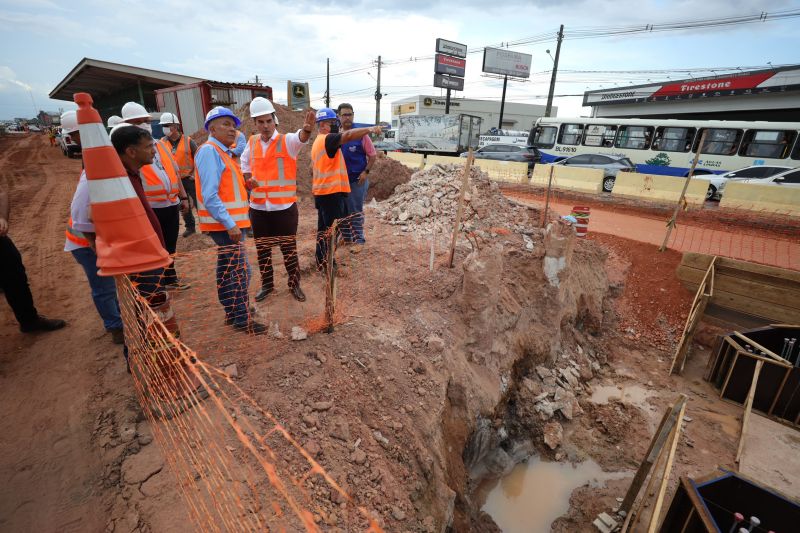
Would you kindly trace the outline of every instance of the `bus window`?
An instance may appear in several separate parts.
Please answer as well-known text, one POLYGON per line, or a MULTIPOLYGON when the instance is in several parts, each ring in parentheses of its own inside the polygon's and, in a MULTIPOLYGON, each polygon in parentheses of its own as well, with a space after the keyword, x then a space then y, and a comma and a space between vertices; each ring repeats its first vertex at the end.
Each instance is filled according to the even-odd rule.
POLYGON ((796 132, 789 130, 748 130, 745 134, 739 153, 740 156, 779 159, 784 159, 789 156, 789 150, 796 136, 796 132))
POLYGON ((687 152, 691 149, 692 141, 696 132, 696 128, 670 127, 658 127, 656 130, 655 139, 652 145, 653 150, 669 152, 687 152))
POLYGON ((791 158, 795 160, 800 160, 800 138, 799 138, 796 143, 795 147, 792 153, 791 158))
MULTIPOLYGON (((701 153, 712 155, 736 155, 742 136, 742 130, 734 129, 708 128, 705 143, 701 153)), ((699 135, 696 137, 692 152, 696 152, 703 132, 707 128, 702 128, 699 135)))
POLYGON ((635 149, 643 150, 649 148, 655 128, 647 126, 621 126, 617 137, 616 144, 616 148, 635 149))
POLYGON ((586 146, 607 147, 613 147, 614 140, 616 135, 617 126, 593 125, 586 125, 585 135, 583 144, 586 146))
POLYGON ((559 144, 568 145, 580 145, 583 132, 583 124, 563 124, 561 127, 560 135, 558 140, 559 144))
POLYGON ((557 131, 557 127, 553 126, 538 126, 532 130, 531 134, 528 141, 528 145, 534 147, 547 149, 552 148, 555 144, 556 135, 557 131))

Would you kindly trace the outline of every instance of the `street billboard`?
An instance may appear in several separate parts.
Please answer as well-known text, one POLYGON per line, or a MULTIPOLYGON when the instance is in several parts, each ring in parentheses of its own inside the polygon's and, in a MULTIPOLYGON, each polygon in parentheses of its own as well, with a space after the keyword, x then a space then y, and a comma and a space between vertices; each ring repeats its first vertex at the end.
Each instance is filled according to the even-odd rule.
POLYGON ((529 78, 532 59, 532 55, 504 49, 488 48, 484 48, 483 66, 482 71, 488 73, 521 78, 529 78))
POLYGON ((467 54, 467 45, 446 40, 445 39, 437 38, 436 43, 436 53, 440 53, 461 58, 466 58, 467 54))
POLYGON ((434 87, 463 91, 464 87, 464 78, 458 77, 454 77, 441 74, 434 74, 434 87))
POLYGON ((440 74, 445 74, 464 78, 465 74, 466 60, 442 54, 436 54, 435 69, 435 73, 440 74))

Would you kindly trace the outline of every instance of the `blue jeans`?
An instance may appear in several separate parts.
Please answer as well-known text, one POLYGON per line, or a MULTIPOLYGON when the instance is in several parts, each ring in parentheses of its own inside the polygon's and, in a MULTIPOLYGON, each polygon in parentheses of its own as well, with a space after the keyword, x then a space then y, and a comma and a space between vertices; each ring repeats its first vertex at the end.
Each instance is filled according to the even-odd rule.
POLYGON ((217 255, 216 276, 218 298, 224 309, 226 320, 236 325, 245 325, 249 322, 248 293, 250 270, 244 245, 244 234, 242 234, 242 240, 235 245, 226 231, 214 231, 208 233, 218 247, 217 255))
POLYGON ((121 319, 114 278, 110 276, 98 276, 97 257, 94 251, 89 246, 70 251, 73 256, 83 269, 89 283, 94 304, 104 324, 105 330, 121 329, 123 325, 121 319))
POLYGON ((364 203, 369 185, 369 181, 367 178, 360 186, 357 179, 350 181, 351 192, 346 199, 349 218, 348 223, 343 228, 343 232, 345 237, 349 242, 361 244, 365 243, 364 228, 364 203))

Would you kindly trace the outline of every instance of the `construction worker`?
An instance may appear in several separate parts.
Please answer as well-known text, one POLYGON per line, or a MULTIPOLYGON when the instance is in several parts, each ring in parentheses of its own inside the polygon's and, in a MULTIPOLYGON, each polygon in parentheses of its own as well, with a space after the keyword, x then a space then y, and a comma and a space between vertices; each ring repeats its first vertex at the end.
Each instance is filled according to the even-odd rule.
MULTIPOLYGON (((123 326, 118 303, 114 278, 109 276, 99 276, 95 248, 95 227, 89 216, 90 209, 89 186, 85 171, 81 171, 78 183, 72 199, 66 232, 65 251, 70 253, 84 270, 91 289, 92 299, 107 332, 111 333, 114 344, 124 344, 123 326)), ((69 134, 76 144, 81 145, 76 112, 68 111, 61 115, 62 130, 65 134, 69 134)))
MULTIPOLYGON (((342 152, 347 168, 349 183, 351 191, 347 198, 347 203, 349 218, 349 233, 344 229, 345 235, 349 242, 359 245, 350 250, 357 253, 365 242, 364 227, 364 204, 369 186, 369 171, 377 159, 377 153, 369 136, 365 136, 360 139, 352 141, 342 145, 342 152)), ((341 131, 346 132, 353 128, 354 113, 352 105, 347 103, 341 103, 337 109, 337 114, 341 123, 341 131)))
POLYGON ((296 183, 296 158, 303 145, 308 143, 316 114, 311 110, 307 111, 303 128, 295 132, 279 134, 276 127, 279 123, 274 107, 268 99, 256 96, 248 107, 258 133, 250 137, 241 157, 241 168, 250 193, 249 214, 256 243, 257 254, 262 284, 255 297, 257 302, 265 299, 274 289, 272 259, 272 247, 276 244, 272 238, 278 238, 288 276, 288 285, 291 293, 296 300, 303 302, 306 298, 300 286, 296 239, 299 217, 296 183))
POLYGON ((243 243, 243 229, 250 227, 246 187, 239 165, 233 158, 230 146, 235 142, 240 121, 233 112, 223 106, 214 107, 206 116, 205 128, 209 133, 208 141, 199 148, 195 156, 198 180, 196 184, 199 228, 201 232, 207 232, 218 246, 216 272, 218 298, 225 311, 225 323, 240 331, 256 335, 266 333, 267 327, 251 318, 248 299, 249 268, 243 243))
POLYGON ((30 333, 40 331, 51 331, 63 328, 66 324, 62 319, 50 319, 40 315, 35 307, 24 265, 20 254, 10 237, 8 237, 10 208, 7 192, 0 183, 0 287, 13 311, 21 331, 25 333, 30 333))
POLYGON ((318 135, 313 143, 311 152, 313 173, 312 190, 318 214, 318 232, 315 256, 317 268, 321 270, 324 266, 327 253, 327 242, 324 234, 333 224, 337 220, 347 216, 346 198, 350 191, 349 180, 345 160, 340 147, 347 143, 358 140, 371 133, 379 134, 383 131, 380 126, 351 129, 343 133, 339 132, 340 123, 335 111, 329 108, 322 108, 316 112, 318 135))
POLYGON ((159 142, 170 151, 179 168, 181 181, 190 201, 189 208, 183 214, 185 230, 182 236, 187 237, 196 232, 196 225, 192 210, 197 204, 194 174, 194 156, 197 150, 197 144, 189 137, 182 133, 179 119, 175 114, 167 112, 162 114, 160 118, 160 124, 165 135, 159 142))
POLYGON ((107 124, 107 128, 110 130, 120 123, 122 122, 122 118, 116 115, 113 115, 108 119, 107 124))
MULTIPOLYGON (((171 153, 162 143, 156 143, 156 153, 153 162, 140 168, 141 178, 148 201, 160 223, 167 250, 173 256, 176 252, 180 223, 180 213, 189 210, 189 198, 180 179, 180 170, 171 153)), ((127 102, 122 109, 122 119, 125 123, 138 126, 152 134, 150 123, 151 117, 144 107, 134 102, 127 102)), ((165 269, 163 284, 167 290, 187 290, 191 285, 179 281, 173 264, 165 269)))

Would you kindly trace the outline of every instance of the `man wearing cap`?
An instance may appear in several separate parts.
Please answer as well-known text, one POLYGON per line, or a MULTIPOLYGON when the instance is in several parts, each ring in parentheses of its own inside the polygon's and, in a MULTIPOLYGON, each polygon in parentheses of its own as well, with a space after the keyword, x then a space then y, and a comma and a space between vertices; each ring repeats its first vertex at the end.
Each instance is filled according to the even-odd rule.
MULTIPOLYGON (((180 170, 168 149, 162 143, 157 143, 155 156, 152 163, 141 168, 141 178, 148 201, 160 223, 167 251, 173 256, 176 252, 180 223, 180 211, 186 212, 189 208, 189 200, 180 177, 180 170)), ((150 123, 151 117, 144 107, 134 102, 127 102, 122 109, 122 118, 125 123, 137 126, 152 134, 150 123)), ((163 284, 168 290, 187 290, 191 285, 179 281, 173 264, 165 269, 163 284)))
POLYGON ((257 97, 250 104, 250 114, 258 133, 250 137, 241 159, 241 166, 250 194, 249 213, 256 245, 262 285, 255 297, 256 301, 264 300, 274 289, 272 259, 272 247, 276 244, 280 247, 288 277, 288 286, 294 298, 301 302, 307 300, 299 284, 299 267, 295 237, 297 232, 299 216, 296 187, 296 158, 303 145, 307 143, 312 131, 315 115, 311 109, 306 113, 304 127, 296 132, 279 134, 276 127, 279 123, 272 104, 267 98, 257 97))
MULTIPOLYGON (((111 333, 113 342, 117 344, 124 344, 123 326, 118 303, 114 278, 110 276, 99 276, 95 248, 95 227, 89 216, 90 208, 89 186, 85 171, 81 171, 78 183, 71 202, 69 218, 67 224, 64 252, 69 252, 84 270, 91 289, 92 299, 107 332, 111 333)), ((61 115, 61 123, 63 131, 69 134, 76 144, 81 145, 76 112, 68 111, 61 115)))
POLYGON ((336 220, 347 216, 346 198, 350 191, 349 180, 345 160, 341 150, 341 145, 358 140, 371 133, 379 134, 383 131, 380 126, 353 129, 340 133, 339 128, 340 123, 335 110, 328 108, 321 108, 316 114, 318 134, 312 146, 312 191, 318 213, 318 231, 315 257, 318 270, 323 268, 327 252, 327 241, 324 235, 336 220))
POLYGON ((198 149, 195 158, 198 180, 196 187, 199 225, 202 232, 207 232, 218 246, 216 274, 218 297, 225 311, 225 323, 240 331, 256 335, 266 333, 266 325, 256 322, 250 315, 248 296, 249 274, 242 229, 249 228, 247 193, 240 167, 234 159, 230 146, 235 142, 240 121, 233 112, 224 107, 217 106, 206 115, 205 128, 209 133, 208 141, 198 149))
POLYGON ((162 114, 160 118, 160 123, 165 136, 159 141, 170 151, 179 168, 181 181, 186 192, 191 201, 187 210, 183 211, 183 216, 185 227, 183 237, 188 237, 196 232, 196 223, 191 209, 197 205, 195 189, 194 168, 194 156, 197 150, 197 145, 191 138, 183 134, 178 118, 175 114, 167 112, 162 114))
MULTIPOLYGON (((347 199, 349 218, 349 233, 348 240, 352 243, 358 245, 351 250, 356 253, 365 242, 364 227, 364 203, 369 185, 369 174, 372 167, 377 158, 377 153, 369 136, 365 136, 360 139, 343 144, 341 150, 346 163, 351 191, 347 199)), ((341 128, 343 132, 349 131, 353 127, 354 113, 352 105, 347 103, 341 103, 337 109, 337 114, 341 122, 341 128)))

